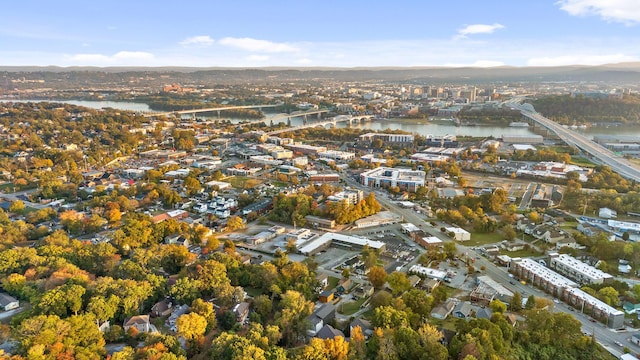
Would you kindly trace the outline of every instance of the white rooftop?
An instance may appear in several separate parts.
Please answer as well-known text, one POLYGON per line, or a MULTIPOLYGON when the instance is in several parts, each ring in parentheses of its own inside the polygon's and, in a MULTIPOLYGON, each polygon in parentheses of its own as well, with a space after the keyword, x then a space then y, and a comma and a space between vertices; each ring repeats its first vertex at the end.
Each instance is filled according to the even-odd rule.
POLYGON ((411 223, 404 223, 400 225, 405 231, 410 232, 416 232, 420 230, 418 227, 411 223))
POLYGON ((359 246, 363 246, 367 245, 373 249, 380 249, 384 247, 385 243, 379 241, 371 240, 367 238, 361 237, 349 236, 337 233, 325 233, 325 234, 313 240, 301 248, 300 247, 300 252, 304 254, 313 252, 316 249, 324 245, 328 242, 337 241, 344 243, 351 244, 359 246))
POLYGON ((574 287, 578 285, 571 280, 547 268, 535 261, 527 258, 524 258, 517 261, 520 266, 526 269, 536 275, 544 279, 553 285, 557 287, 574 287))
POLYGON ((603 271, 585 263, 576 259, 568 254, 560 254, 559 256, 552 258, 552 260, 565 266, 579 273, 592 279, 608 279, 613 278, 613 276, 603 271))
POLYGON ((594 306, 594 308, 598 309, 610 315, 625 315, 622 311, 616 309, 610 306, 598 299, 590 295, 582 290, 578 288, 569 288, 565 290, 570 294, 582 300, 586 303, 594 306))
POLYGON ((440 280, 445 279, 447 272, 436 269, 425 267, 418 265, 414 265, 409 269, 409 273, 413 273, 420 274, 433 279, 438 279, 440 280))

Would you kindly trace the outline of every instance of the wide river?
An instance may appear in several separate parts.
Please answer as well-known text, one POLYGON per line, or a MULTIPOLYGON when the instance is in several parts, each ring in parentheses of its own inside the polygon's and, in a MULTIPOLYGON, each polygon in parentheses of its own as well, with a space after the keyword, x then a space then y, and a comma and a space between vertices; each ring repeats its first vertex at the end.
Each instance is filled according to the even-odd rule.
MULTIPOLYGON (((422 135, 448 135, 487 137, 490 136, 499 137, 503 135, 526 135, 533 134, 530 128, 524 127, 494 126, 456 126, 445 121, 432 121, 417 119, 392 118, 383 120, 375 120, 353 125, 351 127, 374 130, 401 130, 422 135)), ((145 112, 154 111, 147 104, 123 101, 97 101, 75 100, 46 100, 50 102, 58 102, 98 109, 109 107, 116 109, 145 112)), ((632 127, 596 127, 575 130, 590 138, 597 135, 628 135, 640 137, 640 126, 632 127)), ((301 125, 303 120, 299 118, 291 118, 291 126, 301 125)), ((0 102, 12 101, 17 102, 36 102, 45 100, 0 100, 0 102)), ((266 113, 266 124, 270 118, 280 114, 266 113)), ((215 119, 215 116, 204 116, 198 115, 199 118, 215 119)), ((239 122, 244 119, 231 118, 232 123, 239 122)), ((340 123, 338 127, 346 127, 346 123, 340 123)), ((313 115, 308 121, 313 121, 313 115)))

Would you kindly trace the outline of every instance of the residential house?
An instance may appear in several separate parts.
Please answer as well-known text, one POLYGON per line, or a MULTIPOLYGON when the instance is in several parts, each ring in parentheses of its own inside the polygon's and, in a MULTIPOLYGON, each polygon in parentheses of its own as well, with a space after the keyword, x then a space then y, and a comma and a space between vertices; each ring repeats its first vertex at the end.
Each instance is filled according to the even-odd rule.
POLYGON ((125 333, 129 331, 129 329, 134 328, 140 333, 146 333, 151 332, 151 326, 149 320, 149 315, 136 315, 138 316, 133 316, 125 320, 123 327, 125 333))
POLYGON ((357 300, 357 299, 366 298, 372 296, 374 292, 374 290, 373 286, 367 285, 363 285, 365 286, 360 286, 353 290, 352 293, 353 298, 357 300))
POLYGON ((439 280, 435 279, 425 279, 422 286, 424 289, 430 293, 438 286, 439 286, 441 282, 439 280))
POLYGON ((618 272, 622 274, 628 274, 631 272, 632 268, 628 261, 627 260, 619 259, 618 268, 618 272))
POLYGON ((334 294, 332 290, 323 290, 319 295, 319 296, 318 300, 323 303, 327 303, 333 301, 334 297, 334 294))
POLYGON ((419 276, 415 275, 410 275, 408 278, 409 281, 412 287, 416 287, 419 283, 421 280, 421 278, 419 276))
POLYGON ((321 273, 316 276, 316 280, 318 281, 320 285, 320 289, 325 289, 328 285, 328 275, 323 273, 321 273))
POLYGON ((368 338, 373 334, 374 328, 370 321, 361 318, 357 318, 351 322, 350 325, 350 333, 353 333, 352 332, 355 327, 360 327, 365 338, 368 338))
POLYGON ((431 313, 431 317, 442 320, 446 319, 452 312, 456 306, 456 302, 452 299, 448 299, 445 303, 438 306, 433 309, 431 313))
POLYGON ((471 316, 473 309, 470 303, 466 302, 459 302, 461 303, 457 304, 453 311, 452 315, 457 318, 465 319, 471 316))
POLYGON ((327 323, 332 321, 335 317, 335 306, 330 303, 325 303, 319 307, 307 318, 308 326, 307 334, 310 336, 315 336, 322 328, 327 323))
POLYGON ((510 313, 505 316, 505 317, 507 321, 510 325, 515 327, 515 326, 517 323, 517 317, 515 314, 511 313, 510 313))
POLYGON ((493 314, 492 310, 486 307, 485 307, 477 310, 475 316, 477 318, 481 318, 485 319, 490 320, 493 314))
POLYGON ((638 310, 640 309, 640 303, 638 304, 634 304, 630 302, 625 302, 623 305, 623 310, 628 314, 638 314, 638 310))
POLYGON ((614 210, 607 208, 600 208, 599 211, 598 216, 602 218, 609 219, 618 217, 617 216, 617 212, 614 210))
POLYGON ((326 324, 317 332, 316 337, 322 339, 332 339, 336 337, 344 337, 344 333, 341 331, 334 328, 330 325, 326 324))
POLYGON ((172 302, 168 299, 165 299, 158 302, 152 306, 151 311, 151 315, 155 317, 158 317, 167 316, 171 314, 173 310, 172 302))
POLYGON ((0 308, 2 308, 2 310, 7 311, 18 308, 19 306, 19 301, 15 298, 6 293, 0 292, 0 308))
POLYGON ((351 286, 352 282, 351 279, 347 278, 341 278, 336 288, 337 291, 343 293, 347 292, 351 286))
POLYGON ((241 302, 234 306, 234 307, 232 311, 236 317, 236 321, 239 323, 243 323, 247 320, 249 313, 250 308, 250 304, 247 302, 241 302))

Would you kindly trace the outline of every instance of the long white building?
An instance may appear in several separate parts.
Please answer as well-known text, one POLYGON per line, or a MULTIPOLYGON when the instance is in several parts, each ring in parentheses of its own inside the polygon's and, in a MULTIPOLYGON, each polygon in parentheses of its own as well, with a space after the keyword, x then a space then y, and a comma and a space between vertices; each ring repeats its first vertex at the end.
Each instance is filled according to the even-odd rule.
POLYGON ((592 284, 600 284, 614 280, 612 275, 576 259, 568 254, 551 253, 549 256, 549 267, 556 270, 565 275, 581 283, 592 284))
POLYGON ((313 255, 332 246, 336 246, 350 249, 359 250, 366 245, 375 250, 384 251, 385 243, 361 237, 349 236, 337 233, 325 233, 325 234, 309 242, 300 248, 299 247, 299 252, 304 255, 309 256, 313 255))
POLYGON ((361 173, 360 176, 361 183, 366 186, 373 187, 398 187, 403 190, 410 191, 415 191, 420 186, 425 186, 425 172, 420 170, 415 170, 396 168, 381 167, 361 173))
POLYGON ((514 273, 521 279, 529 281, 534 285, 557 297, 581 311, 589 314, 594 318, 606 323, 609 328, 617 329, 624 326, 624 312, 616 309, 579 289, 578 284, 533 260, 526 258, 513 258, 510 264, 510 272, 514 273))

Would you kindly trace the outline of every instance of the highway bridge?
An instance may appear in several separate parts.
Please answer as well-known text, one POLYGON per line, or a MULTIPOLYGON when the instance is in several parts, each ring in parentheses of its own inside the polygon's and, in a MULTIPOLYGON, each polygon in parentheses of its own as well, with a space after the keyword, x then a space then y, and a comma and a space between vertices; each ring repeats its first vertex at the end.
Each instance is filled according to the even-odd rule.
POLYGON ((620 175, 630 180, 640 181, 640 169, 635 165, 623 157, 616 154, 610 150, 592 141, 581 134, 565 128, 553 121, 536 112, 530 104, 520 104, 521 98, 515 98, 504 103, 510 107, 519 110, 523 116, 535 122, 541 126, 555 133, 562 140, 570 146, 574 147, 587 154, 594 160, 599 163, 608 166, 620 175))
POLYGON ((283 122, 283 120, 289 121, 293 118, 298 117, 303 117, 306 125, 308 117, 313 115, 317 115, 318 119, 321 119, 321 115, 330 111, 326 109, 318 109, 314 110, 295 112, 288 114, 279 114, 269 118, 265 118, 258 120, 254 120, 241 123, 237 125, 249 125, 263 123, 274 123, 283 122))
POLYGON ((295 131, 308 128, 321 127, 325 128, 328 126, 333 128, 339 123, 344 122, 349 124, 353 124, 362 122, 369 121, 375 117, 372 115, 340 115, 333 118, 329 119, 325 121, 320 121, 312 122, 298 126, 279 130, 271 131, 266 134, 270 136, 275 135, 282 133, 288 132, 295 131))
POLYGON ((157 112, 141 113, 145 117, 153 117, 175 115, 193 114, 194 116, 198 113, 213 112, 217 112, 219 118, 221 112, 226 110, 245 109, 256 109, 260 110, 264 108, 271 108, 281 106, 281 104, 269 105, 256 105, 234 106, 219 107, 213 108, 208 108, 192 109, 175 111, 167 112, 157 112))

